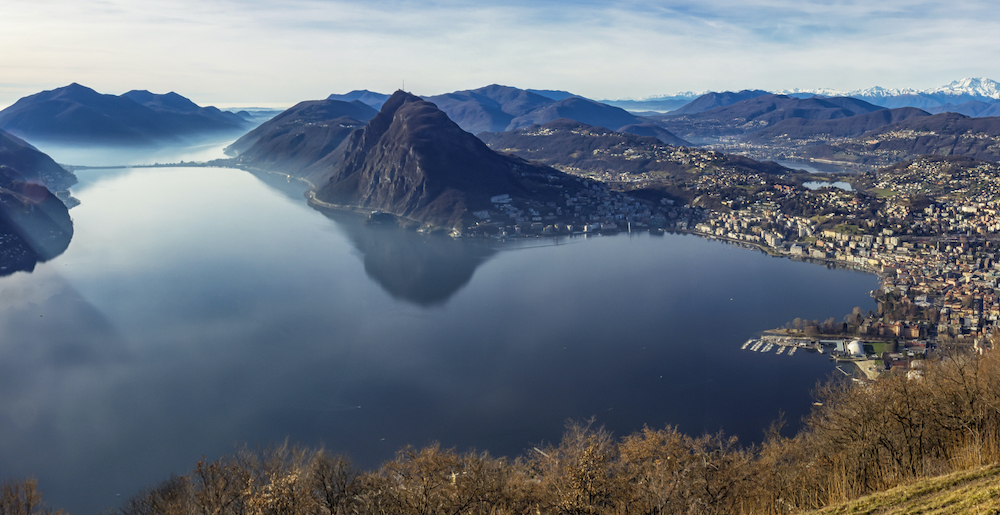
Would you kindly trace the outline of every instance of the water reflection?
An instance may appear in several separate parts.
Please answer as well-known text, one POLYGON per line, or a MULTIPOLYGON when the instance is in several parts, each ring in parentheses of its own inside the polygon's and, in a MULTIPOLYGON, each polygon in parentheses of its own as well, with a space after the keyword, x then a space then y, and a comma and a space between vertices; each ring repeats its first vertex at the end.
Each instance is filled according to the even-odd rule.
POLYGON ((802 183, 802 186, 811 190, 816 190, 824 188, 829 188, 831 187, 841 189, 845 191, 854 191, 850 183, 839 181, 832 182, 820 181, 808 181, 802 183))
POLYGON ((9 186, 15 188, 20 196, 14 195, 14 191, 0 187, 0 278, 21 271, 30 272, 34 270, 37 263, 50 260, 62 254, 68 247, 73 235, 73 225, 65 205, 57 198, 42 187, 29 184, 9 186))
POLYGON ((520 250, 500 252, 487 242, 428 238, 392 228, 366 226, 349 216, 327 218, 309 207, 285 177, 267 187, 245 172, 217 167, 81 171, 73 246, 31 274, 15 274, 0 281, 0 457, 4 474, 37 476, 51 503, 75 513, 100 513, 138 491, 192 467, 198 459, 232 452, 234 444, 265 445, 286 440, 348 454, 362 467, 373 467, 404 446, 430 443, 514 456, 538 442, 558 440, 564 420, 593 417, 617 434, 674 423, 689 434, 724 429, 747 442, 759 441, 764 428, 784 409, 793 425, 809 407, 809 389, 831 369, 824 360, 743 352, 738 347, 751 333, 798 318, 821 319, 875 306, 867 292, 878 283, 876 277, 772 258, 692 236, 616 236, 573 240, 573 244, 534 241, 504 246, 520 250))
POLYGON ((825 174, 856 174, 857 171, 845 167, 836 163, 829 163, 817 161, 810 161, 794 159, 777 159, 776 162, 781 165, 796 170, 803 170, 810 173, 825 174))
POLYGON ((490 242, 480 240, 458 241, 441 236, 431 237, 391 226, 363 224, 357 216, 326 212, 326 216, 337 223, 357 249, 363 254, 364 268, 367 275, 394 298, 405 300, 421 306, 428 306, 442 304, 469 283, 476 269, 498 251, 490 242))
MULTIPOLYGON (((342 229, 356 249, 362 254, 366 275, 392 296, 422 306, 442 305, 470 281, 476 269, 498 251, 491 242, 481 240, 459 241, 439 236, 430 237, 389 225, 366 225, 358 214, 325 212, 325 216, 332 220, 342 229)), ((292 200, 305 203, 306 183, 279 173, 251 172, 258 180, 292 200)))
POLYGON ((291 176, 279 173, 272 173, 260 171, 248 170, 247 172, 272 189, 280 193, 291 200, 305 204, 305 195, 309 187, 307 183, 298 179, 292 178, 291 176))

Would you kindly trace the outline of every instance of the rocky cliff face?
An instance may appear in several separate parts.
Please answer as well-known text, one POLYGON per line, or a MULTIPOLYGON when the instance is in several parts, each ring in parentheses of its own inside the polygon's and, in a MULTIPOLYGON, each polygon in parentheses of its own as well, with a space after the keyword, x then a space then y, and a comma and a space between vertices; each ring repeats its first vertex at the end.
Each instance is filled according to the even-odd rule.
POLYGON ((64 191, 77 182, 76 177, 56 163, 52 158, 20 139, 0 129, 0 165, 8 168, 6 175, 9 180, 17 179, 27 182, 40 184, 53 191, 64 191))
POLYGON ((0 130, 0 276, 8 275, 18 271, 32 271, 37 262, 51 259, 62 253, 68 246, 73 234, 73 226, 66 206, 50 190, 64 190, 76 182, 76 178, 57 164, 48 156, 15 137, 0 130))
POLYGON ((528 170, 542 167, 514 158, 495 153, 476 137, 464 131, 433 104, 398 90, 383 106, 381 111, 361 130, 354 132, 345 143, 342 160, 335 166, 328 182, 320 187, 314 196, 322 202, 383 211, 413 220, 442 226, 455 227, 468 220, 468 213, 490 207, 490 197, 500 195, 523 196, 528 193, 518 177, 528 170))

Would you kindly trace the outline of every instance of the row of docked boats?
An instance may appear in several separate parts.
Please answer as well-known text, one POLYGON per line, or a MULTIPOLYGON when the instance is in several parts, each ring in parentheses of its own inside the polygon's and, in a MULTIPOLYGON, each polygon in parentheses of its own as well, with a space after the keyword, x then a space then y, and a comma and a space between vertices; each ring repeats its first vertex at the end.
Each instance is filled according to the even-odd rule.
POLYGON ((755 339, 751 338, 744 343, 741 348, 743 351, 748 349, 753 352, 757 352, 766 353, 771 351, 775 347, 779 347, 775 355, 780 355, 787 350, 789 356, 793 355, 797 350, 799 346, 780 344, 776 344, 772 342, 761 339, 755 339))

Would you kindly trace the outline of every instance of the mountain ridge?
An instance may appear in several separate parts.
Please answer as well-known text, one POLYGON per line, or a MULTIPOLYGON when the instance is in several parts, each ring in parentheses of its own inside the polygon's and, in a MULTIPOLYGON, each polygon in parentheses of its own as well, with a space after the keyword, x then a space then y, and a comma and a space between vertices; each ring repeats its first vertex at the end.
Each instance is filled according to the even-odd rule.
POLYGON ((376 110, 358 100, 348 102, 327 99, 301 102, 269 120, 243 136, 225 149, 226 154, 235 156, 238 163, 257 168, 279 169, 288 174, 313 183, 323 180, 324 171, 334 164, 329 157, 353 131, 360 128, 377 114, 376 110), (328 164, 324 166, 313 166, 325 159, 328 164))
POLYGON ((29 141, 45 141, 81 144, 147 145, 160 141, 175 141, 189 136, 240 131, 249 127, 249 122, 234 114, 221 111, 213 107, 201 107, 175 93, 157 95, 144 91, 134 90, 119 96, 99 93, 76 82, 66 86, 23 97, 12 105, 0 111, 0 128, 29 141))
POLYGON ((550 173, 536 165, 495 153, 480 140, 462 129, 434 104, 408 93, 397 90, 365 127, 352 133, 344 143, 343 158, 330 175, 329 181, 315 190, 314 199, 329 205, 342 205, 391 213, 401 218, 458 230, 471 220, 471 212, 492 207, 491 198, 504 195, 517 198, 532 194, 518 177, 528 171, 550 173))

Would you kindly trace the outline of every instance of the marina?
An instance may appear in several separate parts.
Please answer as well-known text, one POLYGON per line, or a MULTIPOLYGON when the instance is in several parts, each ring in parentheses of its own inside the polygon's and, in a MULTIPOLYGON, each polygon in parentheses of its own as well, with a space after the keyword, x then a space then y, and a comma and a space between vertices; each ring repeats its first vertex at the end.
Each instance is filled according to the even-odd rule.
POLYGON ((822 346, 821 342, 811 340, 802 338, 769 336, 765 335, 760 338, 752 338, 748 340, 741 346, 741 350, 749 350, 753 352, 769 353, 777 347, 776 355, 780 355, 786 353, 790 356, 794 354, 799 348, 810 348, 814 350, 819 350, 822 346))

